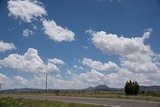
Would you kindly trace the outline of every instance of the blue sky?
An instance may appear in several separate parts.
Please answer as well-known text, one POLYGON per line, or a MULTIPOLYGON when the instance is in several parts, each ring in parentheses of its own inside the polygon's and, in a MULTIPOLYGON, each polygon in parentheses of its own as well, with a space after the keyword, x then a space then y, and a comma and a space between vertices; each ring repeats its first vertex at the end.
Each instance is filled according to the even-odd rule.
POLYGON ((159 47, 160 33, 160 17, 159 13, 160 9, 160 1, 158 0, 100 0, 42 0, 7 0, 9 1, 1 0, 0 3, 0 29, 0 80, 3 88, 22 88, 26 87, 39 88, 44 88, 44 74, 49 73, 49 88, 84 88, 89 86, 93 86, 101 84, 105 84, 111 87, 123 87, 125 82, 131 79, 139 82, 140 85, 160 85, 159 78, 160 80, 160 51, 159 47))

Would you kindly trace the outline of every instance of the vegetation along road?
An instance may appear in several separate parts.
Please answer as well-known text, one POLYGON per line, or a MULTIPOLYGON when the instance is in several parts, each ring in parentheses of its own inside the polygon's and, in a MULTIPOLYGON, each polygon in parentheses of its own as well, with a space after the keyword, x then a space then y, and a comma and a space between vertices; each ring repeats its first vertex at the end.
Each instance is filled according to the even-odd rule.
POLYGON ((122 107, 160 107, 160 102, 144 101, 134 100, 118 99, 101 98, 94 98, 78 97, 73 97, 59 96, 43 95, 34 95, 30 94, 26 95, 12 94, 0 94, 0 97, 6 97, 19 98, 39 100, 57 101, 66 102, 82 103, 89 104, 101 105, 105 106, 122 107))

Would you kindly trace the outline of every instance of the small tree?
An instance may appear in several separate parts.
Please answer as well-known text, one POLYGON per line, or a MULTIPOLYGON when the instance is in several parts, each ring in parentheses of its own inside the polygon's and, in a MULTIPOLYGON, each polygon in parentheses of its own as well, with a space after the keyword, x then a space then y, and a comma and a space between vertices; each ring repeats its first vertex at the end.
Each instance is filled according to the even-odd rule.
POLYGON ((133 82, 130 80, 131 81, 127 81, 125 87, 125 93, 128 95, 137 95, 139 92, 139 86, 137 82, 133 82))

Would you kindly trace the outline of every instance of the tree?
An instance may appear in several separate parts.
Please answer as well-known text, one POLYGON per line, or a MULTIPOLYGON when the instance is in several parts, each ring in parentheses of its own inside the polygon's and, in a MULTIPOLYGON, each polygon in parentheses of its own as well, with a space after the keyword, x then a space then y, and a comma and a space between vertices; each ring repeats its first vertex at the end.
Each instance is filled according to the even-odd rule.
POLYGON ((130 80, 131 81, 127 81, 125 87, 125 93, 128 95, 137 95, 139 92, 139 86, 137 82, 133 82, 130 80))

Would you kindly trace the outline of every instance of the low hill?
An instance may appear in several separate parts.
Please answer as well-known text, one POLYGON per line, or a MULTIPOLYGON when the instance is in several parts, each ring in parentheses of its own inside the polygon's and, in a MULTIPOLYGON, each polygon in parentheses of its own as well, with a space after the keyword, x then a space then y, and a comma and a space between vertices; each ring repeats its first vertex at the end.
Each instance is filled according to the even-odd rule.
POLYGON ((140 90, 143 91, 160 91, 160 86, 153 85, 155 86, 140 86, 140 90))
POLYGON ((115 90, 119 90, 121 89, 111 88, 105 85, 99 85, 94 87, 91 86, 85 89, 86 90, 99 91, 108 91, 115 90))
MULTIPOLYGON (((111 88, 105 85, 97 85, 99 86, 91 87, 91 86, 85 89, 86 90, 99 91, 112 91, 121 90, 125 90, 122 88, 111 88)), ((153 85, 155 86, 140 86, 140 91, 160 91, 160 86, 159 86, 153 85)))

